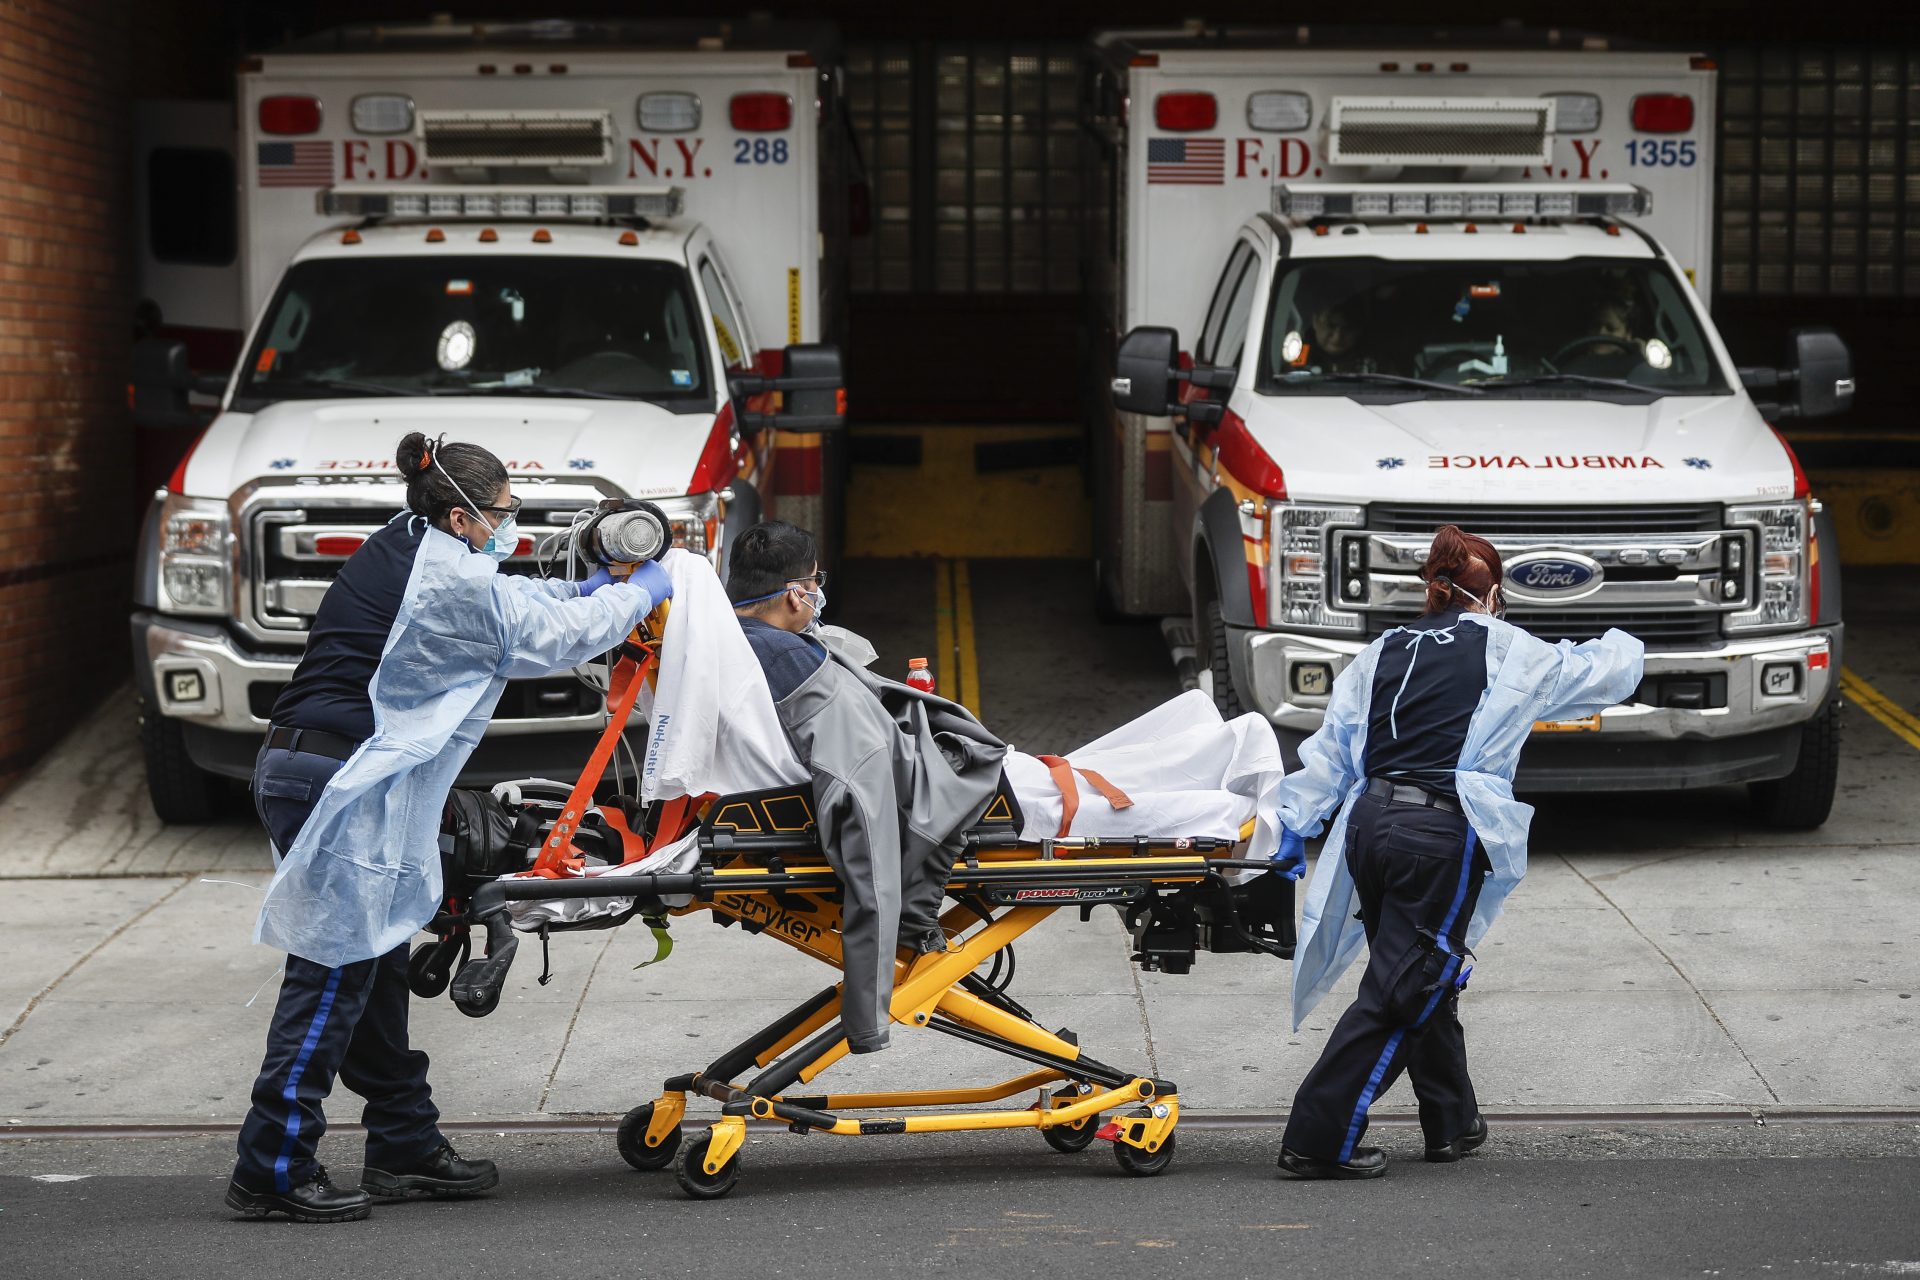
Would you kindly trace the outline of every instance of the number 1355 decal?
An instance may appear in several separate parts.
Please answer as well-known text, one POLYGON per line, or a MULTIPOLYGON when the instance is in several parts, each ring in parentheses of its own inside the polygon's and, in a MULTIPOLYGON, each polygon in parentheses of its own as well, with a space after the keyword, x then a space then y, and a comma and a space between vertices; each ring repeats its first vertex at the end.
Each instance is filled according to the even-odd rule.
POLYGON ((1690 140, 1630 140, 1626 145, 1630 165, 1641 167, 1693 167, 1697 162, 1696 142, 1690 140))
POLYGON ((786 139, 739 138, 734 141, 734 164, 786 164, 789 158, 789 147, 786 139))

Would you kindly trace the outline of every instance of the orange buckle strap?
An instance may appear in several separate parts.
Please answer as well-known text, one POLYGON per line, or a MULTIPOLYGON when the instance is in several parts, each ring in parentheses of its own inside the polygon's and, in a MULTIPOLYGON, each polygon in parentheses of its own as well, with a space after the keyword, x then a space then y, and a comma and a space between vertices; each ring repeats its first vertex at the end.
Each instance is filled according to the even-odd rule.
POLYGON ((1065 757, 1042 755, 1035 758, 1047 765, 1052 779, 1062 796, 1062 819, 1056 838, 1066 838, 1079 808, 1079 789, 1073 775, 1078 772, 1114 810, 1124 810, 1131 807, 1134 803, 1128 795, 1097 772, 1072 765, 1065 757))

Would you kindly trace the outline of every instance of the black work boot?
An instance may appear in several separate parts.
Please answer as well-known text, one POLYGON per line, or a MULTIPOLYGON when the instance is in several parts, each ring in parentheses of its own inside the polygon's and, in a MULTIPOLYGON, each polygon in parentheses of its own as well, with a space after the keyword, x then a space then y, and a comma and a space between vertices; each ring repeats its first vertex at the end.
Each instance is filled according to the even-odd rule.
POLYGON ((1443 1163, 1454 1163, 1486 1142, 1488 1130, 1483 1117, 1476 1115, 1466 1131, 1450 1142, 1426 1147, 1425 1158, 1426 1162, 1443 1163))
POLYGON ((1376 1178, 1385 1174, 1388 1165, 1381 1150, 1373 1147, 1357 1147, 1347 1161, 1325 1160, 1304 1155, 1283 1146, 1278 1161, 1279 1167, 1295 1179, 1322 1179, 1345 1180, 1376 1178))
POLYGON ((382 1170, 369 1166, 363 1170, 362 1189, 372 1195, 390 1198, 415 1198, 420 1197, 453 1198, 475 1195, 497 1185, 499 1177, 496 1165, 488 1159, 466 1160, 459 1156, 450 1143, 443 1140, 440 1146, 416 1164, 403 1170, 382 1170))
POLYGON ((324 1167, 316 1165, 313 1174, 307 1181, 284 1192, 249 1190, 236 1178, 231 1181, 225 1197, 225 1205, 248 1217, 263 1217, 276 1212, 285 1213, 295 1222, 330 1223, 367 1219, 371 1212, 371 1200, 366 1192, 356 1189, 344 1189, 333 1186, 324 1167))

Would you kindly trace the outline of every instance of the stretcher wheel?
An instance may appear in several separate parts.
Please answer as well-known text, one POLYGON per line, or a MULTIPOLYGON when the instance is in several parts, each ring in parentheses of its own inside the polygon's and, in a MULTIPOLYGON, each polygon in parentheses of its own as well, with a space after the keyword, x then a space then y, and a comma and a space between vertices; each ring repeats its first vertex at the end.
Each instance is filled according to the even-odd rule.
POLYGON ((616 1141, 618 1150, 623 1159, 636 1170, 653 1171, 664 1169, 672 1164, 682 1141, 681 1130, 677 1127, 657 1146, 647 1146, 646 1137, 655 1109, 653 1103, 646 1103, 629 1111, 618 1126, 616 1141))
POLYGON ((698 1199, 719 1199, 731 1193, 738 1180, 740 1161, 737 1153, 715 1174, 708 1174, 703 1166, 711 1141, 711 1133, 698 1138, 684 1148, 676 1168, 677 1179, 681 1187, 690 1197, 698 1199))
MULTIPOLYGON (((1100 1117, 1096 1115, 1070 1126, 1057 1126, 1041 1129, 1041 1135, 1048 1145, 1060 1153, 1073 1154, 1085 1150, 1095 1138, 1101 1125, 1100 1117)), ((1079 1095, 1073 1090, 1063 1090, 1053 1095, 1056 1102, 1067 1103, 1078 1100, 1079 1095)))
POLYGON ((1140 1177, 1158 1176, 1171 1164, 1175 1150, 1175 1136, 1170 1132, 1158 1151, 1149 1152, 1120 1141, 1113 1142, 1113 1154, 1121 1169, 1130 1175, 1140 1177))

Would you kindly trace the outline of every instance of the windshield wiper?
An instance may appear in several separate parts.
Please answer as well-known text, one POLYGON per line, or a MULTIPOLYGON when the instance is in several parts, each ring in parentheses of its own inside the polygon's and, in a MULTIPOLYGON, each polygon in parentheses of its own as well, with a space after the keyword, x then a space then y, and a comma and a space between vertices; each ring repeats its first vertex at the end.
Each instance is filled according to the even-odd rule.
POLYGON ((1505 377, 1477 382, 1476 386, 1484 388, 1504 388, 1568 382, 1605 387, 1654 396, 1666 394, 1664 389, 1631 382, 1627 380, 1575 373, 1555 372, 1516 378, 1505 377))
POLYGON ((634 400, 640 397, 622 395, 578 388, 531 383, 510 385, 502 384, 478 384, 441 394, 506 395, 526 395, 613 400, 634 400))
MULTIPOLYGON (((363 393, 373 395, 401 397, 411 397, 441 394, 432 389, 416 387, 412 388, 400 387, 373 381, 347 378, 332 378, 313 375, 302 375, 289 381, 295 385, 316 387, 320 389, 363 393)), ((272 387, 270 382, 262 390, 272 387)))
POLYGON ((1483 391, 1476 386, 1443 382, 1386 373, 1363 371, 1318 373, 1306 378, 1279 378, 1275 385, 1282 387, 1293 385, 1316 385, 1327 382, 1346 381, 1378 383, 1384 385, 1395 385, 1467 395, 1484 395, 1483 391))

